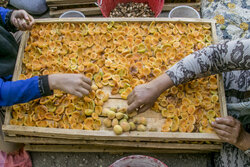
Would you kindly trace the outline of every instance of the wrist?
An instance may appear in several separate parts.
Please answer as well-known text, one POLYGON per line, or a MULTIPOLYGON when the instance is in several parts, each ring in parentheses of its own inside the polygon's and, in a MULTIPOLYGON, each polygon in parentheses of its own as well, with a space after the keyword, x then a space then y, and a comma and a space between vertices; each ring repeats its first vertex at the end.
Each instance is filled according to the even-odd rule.
POLYGON ((250 139, 250 134, 248 132, 244 131, 241 137, 241 139, 238 145, 236 146, 243 151, 245 151, 249 149, 250 149, 250 141, 249 143, 250 139))
POLYGON ((50 89, 51 90, 57 89, 57 82, 56 84, 57 79, 55 78, 57 78, 56 74, 50 74, 52 75, 48 75, 48 81, 50 89))
POLYGON ((163 74, 152 81, 151 83, 154 87, 156 90, 156 91, 159 95, 163 93, 164 91, 173 86, 174 86, 174 84, 170 77, 165 73, 163 74))

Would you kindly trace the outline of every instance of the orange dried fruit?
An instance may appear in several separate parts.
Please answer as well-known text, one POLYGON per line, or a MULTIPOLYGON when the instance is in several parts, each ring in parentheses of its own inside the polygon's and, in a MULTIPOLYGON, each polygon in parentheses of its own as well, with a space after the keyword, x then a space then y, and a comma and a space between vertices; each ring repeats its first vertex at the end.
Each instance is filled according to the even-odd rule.
POLYGON ((187 109, 187 110, 190 115, 194 115, 192 114, 194 113, 196 109, 194 105, 189 105, 187 109))
POLYGON ((48 122, 44 120, 42 121, 38 121, 36 122, 36 126, 41 127, 47 127, 48 126, 48 122))

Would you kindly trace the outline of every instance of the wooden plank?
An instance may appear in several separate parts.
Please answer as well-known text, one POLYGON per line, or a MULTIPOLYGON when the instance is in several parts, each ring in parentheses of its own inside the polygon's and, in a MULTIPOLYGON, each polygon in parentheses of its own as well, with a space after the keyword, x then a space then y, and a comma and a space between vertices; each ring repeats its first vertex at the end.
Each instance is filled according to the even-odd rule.
POLYGON ((178 6, 185 5, 185 6, 189 6, 194 8, 198 11, 200 11, 200 6, 201 6, 200 2, 196 3, 198 2, 194 3, 165 3, 163 7, 162 11, 169 11, 178 6))
POLYGON ((74 3, 69 3, 71 4, 67 3, 53 4, 48 5, 50 10, 53 9, 57 10, 56 9, 60 10, 62 7, 63 7, 67 9, 76 8, 87 8, 95 6, 98 7, 96 4, 96 1, 92 2, 88 2, 76 3, 78 2, 74 3))
POLYGON ((196 23, 207 23, 211 24, 215 21, 212 19, 207 19, 189 18, 111 18, 93 17, 90 18, 54 18, 36 19, 35 22, 38 23, 59 23, 68 22, 72 23, 91 22, 109 22, 113 21, 118 22, 149 22, 153 21, 158 22, 172 22, 170 23, 176 22, 180 22, 187 23, 191 22, 196 23))
MULTIPOLYGON (((100 152, 119 153, 124 153, 122 152, 131 153, 129 152, 138 153, 146 153, 144 152, 151 153, 206 153, 209 151, 203 150, 192 150, 172 149, 154 149, 148 148, 140 149, 132 147, 115 147, 105 146, 85 145, 36 145, 28 144, 23 148, 27 151, 40 152, 100 152)), ((219 150, 212 150, 210 151, 216 152, 219 150)))
POLYGON ((52 4, 68 4, 68 5, 76 3, 94 3, 98 1, 96 0, 46 0, 47 5, 50 6, 52 4))
POLYGON ((116 141, 111 141, 113 142, 108 141, 104 141, 78 140, 74 140, 62 139, 52 138, 32 137, 19 136, 17 137, 11 137, 5 136, 4 140, 10 142, 18 143, 31 144, 67 144, 65 145, 72 144, 79 144, 77 145, 84 144, 100 145, 111 146, 129 147, 144 148, 149 148, 170 149, 174 149, 191 150, 208 150, 206 151, 220 150, 222 146, 221 144, 202 144, 196 143, 198 144, 192 143, 193 144, 181 143, 176 143, 156 142, 136 142, 116 141))
POLYGON ((172 132, 139 132, 135 131, 123 133, 123 134, 118 136, 113 133, 115 132, 103 130, 96 131, 84 130, 66 129, 52 128, 30 127, 25 126, 7 125, 3 125, 2 129, 5 133, 10 134, 22 135, 29 136, 50 137, 55 138, 76 139, 97 140, 112 140, 135 141, 214 141, 219 142, 221 141, 219 137, 215 134, 199 133, 192 133, 172 132))
POLYGON ((66 12, 70 10, 73 10, 81 12, 85 15, 87 16, 90 15, 100 15, 101 13, 101 11, 99 7, 91 7, 87 8, 74 8, 68 9, 54 10, 55 11, 51 10, 50 11, 50 16, 57 17, 66 12))
MULTIPOLYGON (((218 74, 217 76, 218 80, 217 78, 218 84, 218 91, 220 96, 219 97, 220 108, 221 114, 222 117, 226 117, 228 115, 227 113, 226 100, 224 87, 224 83, 223 79, 222 74, 218 74)), ((212 28, 211 26, 212 33, 213 43, 214 44, 218 43, 218 38, 216 32, 216 22, 215 20, 212 22, 211 23, 212 28)))

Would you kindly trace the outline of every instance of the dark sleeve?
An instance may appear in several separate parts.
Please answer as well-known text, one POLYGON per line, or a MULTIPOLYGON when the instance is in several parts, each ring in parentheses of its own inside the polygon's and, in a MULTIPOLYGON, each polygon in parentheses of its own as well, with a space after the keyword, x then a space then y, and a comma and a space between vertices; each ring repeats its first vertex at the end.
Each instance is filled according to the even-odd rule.
POLYGON ((44 96, 52 95, 54 91, 50 91, 48 81, 48 76, 39 76, 41 77, 36 76, 29 79, 24 80, 12 81, 4 81, 4 80, 0 78, 0 106, 9 106, 20 103, 24 103, 41 97, 44 96))
POLYGON ((15 26, 11 24, 11 16, 13 12, 13 10, 6 9, 2 7, 0 7, 0 16, 1 14, 0 21, 0 25, 4 27, 7 31, 16 32, 17 30, 15 26))
POLYGON ((173 81, 175 85, 181 84, 197 78, 208 76, 214 74, 236 70, 246 70, 250 69, 250 39, 243 40, 235 40, 230 42, 226 42, 221 44, 213 45, 205 48, 201 50, 189 55, 177 63, 168 70, 166 72, 173 81))
POLYGON ((53 90, 50 90, 48 78, 48 75, 43 75, 45 76, 40 76, 39 79, 39 88, 41 96, 48 96, 53 94, 53 90))

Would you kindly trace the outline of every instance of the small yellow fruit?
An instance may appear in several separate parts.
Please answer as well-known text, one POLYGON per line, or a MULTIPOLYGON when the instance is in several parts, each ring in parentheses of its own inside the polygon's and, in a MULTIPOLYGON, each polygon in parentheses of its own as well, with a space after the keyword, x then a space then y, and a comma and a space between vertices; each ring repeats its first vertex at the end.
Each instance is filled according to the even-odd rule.
POLYGON ((113 129, 113 131, 114 131, 116 135, 118 135, 122 134, 123 130, 121 126, 119 125, 115 125, 113 129))
POLYGON ((107 108, 104 108, 102 111, 102 116, 107 116, 109 111, 111 111, 107 108))
POLYGON ((129 122, 130 128, 130 130, 135 130, 136 128, 135 124, 133 123, 135 122, 129 122))
POLYGON ((146 127, 142 124, 141 124, 137 126, 137 130, 140 131, 144 132, 145 130, 146 132, 146 127))
POLYGON ((124 119, 124 118, 120 120, 119 124, 121 124, 123 122, 127 122, 127 119, 124 119))
POLYGON ((119 120, 123 118, 124 116, 124 114, 120 112, 116 113, 116 118, 119 120))
POLYGON ((118 109, 113 107, 109 109, 113 111, 116 112, 117 110, 118 109))
POLYGON ((126 113, 127 109, 128 108, 121 108, 117 110, 117 112, 126 113))
POLYGON ((120 124, 124 132, 128 132, 130 129, 130 124, 127 122, 123 122, 120 124))
POLYGON ((127 118, 129 118, 127 114, 126 115, 125 113, 123 118, 127 120, 129 119, 127 118))
POLYGON ((107 118, 106 117, 103 121, 103 123, 105 127, 110 128, 111 126, 111 120, 107 118))
POLYGON ((147 119, 144 117, 139 117, 138 120, 138 124, 142 124, 146 126, 147 124, 147 119))
POLYGON ((110 119, 114 119, 115 117, 115 112, 111 110, 109 110, 107 114, 108 118, 110 119))
POLYGON ((118 119, 114 118, 112 121, 112 127, 115 127, 113 126, 118 125, 118 119))
POLYGON ((131 118, 137 115, 137 111, 133 111, 133 112, 127 115, 131 118))

